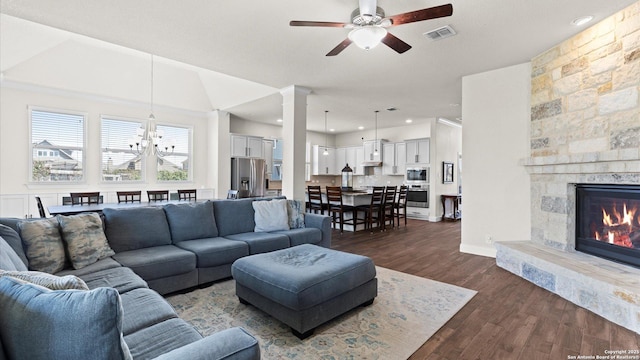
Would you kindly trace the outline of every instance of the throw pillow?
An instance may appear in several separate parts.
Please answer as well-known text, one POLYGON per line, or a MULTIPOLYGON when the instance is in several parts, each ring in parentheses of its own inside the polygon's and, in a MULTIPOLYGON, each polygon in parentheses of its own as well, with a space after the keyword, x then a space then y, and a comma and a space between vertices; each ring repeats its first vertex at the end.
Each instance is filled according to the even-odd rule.
POLYGON ((82 290, 89 290, 87 284, 81 279, 74 275, 58 276, 46 273, 35 271, 8 271, 0 270, 0 277, 8 276, 26 282, 42 286, 52 290, 67 290, 71 289, 82 290))
POLYGON ((254 232, 266 232, 282 230, 289 230, 288 218, 285 199, 279 199, 281 200, 259 201, 253 201, 252 204, 255 212, 254 217, 255 225, 254 232))
POLYGON ((56 273, 64 268, 66 260, 65 251, 62 239, 60 235, 58 222, 56 218, 46 218, 48 219, 30 220, 22 221, 18 223, 22 239, 26 249, 25 253, 29 261, 29 268, 32 270, 41 271, 49 273, 56 273))
POLYGON ((0 236, 0 269, 12 270, 19 271, 26 271, 27 267, 9 244, 0 236))
POLYGON ((18 230, 16 222, 16 231, 11 227, 0 224, 0 237, 2 237, 13 250, 21 260, 25 266, 28 266, 28 260, 24 252, 23 244, 21 239, 17 232, 18 230))
POLYGON ((114 255, 115 253, 110 247, 104 233, 100 216, 96 213, 81 214, 68 216, 58 215, 58 219, 62 233, 62 236, 73 267, 79 269, 87 266, 107 257, 114 255))
POLYGON ((301 228, 305 228, 304 216, 305 208, 303 202, 298 200, 287 200, 287 204, 288 222, 291 229, 301 228))
POLYGON ((132 359, 131 355, 122 335, 123 309, 117 289, 103 287, 88 291, 68 290, 53 291, 34 284, 24 284, 10 277, 1 277, 0 282, 0 333, 7 358, 38 359, 132 359))

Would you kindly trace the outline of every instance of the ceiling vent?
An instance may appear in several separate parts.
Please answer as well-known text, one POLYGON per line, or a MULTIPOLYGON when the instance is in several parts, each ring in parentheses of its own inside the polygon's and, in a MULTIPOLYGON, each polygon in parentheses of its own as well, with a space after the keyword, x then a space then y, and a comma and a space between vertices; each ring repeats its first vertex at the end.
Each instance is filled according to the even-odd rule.
POLYGON ((442 27, 441 27, 431 31, 424 33, 425 36, 430 39, 435 41, 456 35, 455 31, 451 26, 447 25, 442 27))

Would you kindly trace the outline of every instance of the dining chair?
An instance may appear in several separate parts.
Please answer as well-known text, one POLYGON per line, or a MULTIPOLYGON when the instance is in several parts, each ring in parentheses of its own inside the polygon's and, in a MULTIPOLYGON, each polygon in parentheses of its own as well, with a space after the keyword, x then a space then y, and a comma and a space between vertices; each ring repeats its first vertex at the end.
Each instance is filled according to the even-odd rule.
POLYGON ((118 203, 126 203, 141 202, 141 191, 118 191, 117 193, 118 203))
POLYGON ((40 217, 42 218, 46 218, 46 213, 44 208, 40 197, 38 196, 35 197, 39 213, 40 217))
POLYGON ((309 212, 324 214, 324 211, 327 210, 327 204, 324 203, 321 191, 321 186, 315 186, 311 185, 307 187, 308 200, 309 199, 307 208, 309 212))
POLYGON ((191 201, 191 200, 195 201, 196 199, 196 189, 189 189, 185 190, 178 190, 178 196, 179 200, 187 200, 191 201))
POLYGON ((147 191, 148 196, 148 200, 149 202, 156 201, 168 201, 169 199, 169 191, 167 190, 155 190, 151 191, 147 191))
POLYGON ((339 224, 340 232, 342 233, 344 229, 344 225, 352 225, 355 232, 358 224, 365 224, 365 219, 357 216, 359 212, 357 207, 343 204, 342 189, 340 186, 326 186, 327 209, 330 217, 331 215, 333 228, 336 229, 336 225, 339 224), (345 213, 351 213, 351 218, 345 218, 345 213))
POLYGON ((393 228, 395 223, 394 219, 395 197, 396 199, 397 186, 386 186, 385 191, 384 200, 382 210, 382 229, 386 230, 388 224, 393 228))
POLYGON ((102 202, 102 200, 99 192, 70 192, 71 201, 71 205, 75 205, 98 204, 102 202))
POLYGON ((408 186, 402 185, 398 192, 397 200, 394 204, 394 217, 396 218, 397 226, 400 227, 400 217, 404 218, 404 225, 407 226, 407 196, 408 186))
POLYGON ((228 190, 227 197, 227 199, 237 199, 238 197, 238 190, 228 190))

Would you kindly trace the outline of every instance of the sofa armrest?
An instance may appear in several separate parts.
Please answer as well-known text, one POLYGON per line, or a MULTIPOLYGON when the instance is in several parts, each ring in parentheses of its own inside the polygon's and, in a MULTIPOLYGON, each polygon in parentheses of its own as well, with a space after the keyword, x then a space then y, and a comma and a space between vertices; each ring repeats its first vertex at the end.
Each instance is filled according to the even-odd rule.
POLYGON ((260 348, 257 340, 244 329, 239 327, 235 327, 212 334, 197 341, 173 350, 154 359, 157 360, 170 360, 168 359, 182 360, 186 359, 193 360, 260 360, 260 348))
POLYGON ((320 229, 322 233, 322 241, 318 245, 328 248, 332 247, 331 246, 331 218, 328 216, 319 214, 311 213, 305 213, 304 216, 305 227, 316 228, 320 229))

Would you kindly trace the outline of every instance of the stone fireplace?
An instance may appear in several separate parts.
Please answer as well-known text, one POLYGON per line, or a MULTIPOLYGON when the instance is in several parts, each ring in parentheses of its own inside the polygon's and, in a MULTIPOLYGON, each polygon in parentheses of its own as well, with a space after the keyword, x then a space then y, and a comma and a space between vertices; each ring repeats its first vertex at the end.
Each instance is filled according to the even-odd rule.
POLYGON ((531 242, 504 242, 496 244, 498 265, 618 324, 640 333, 640 269, 576 251, 576 184, 640 186, 640 2, 635 4, 549 50, 532 60, 531 103, 531 156, 520 163, 528 170, 531 180, 531 242))

